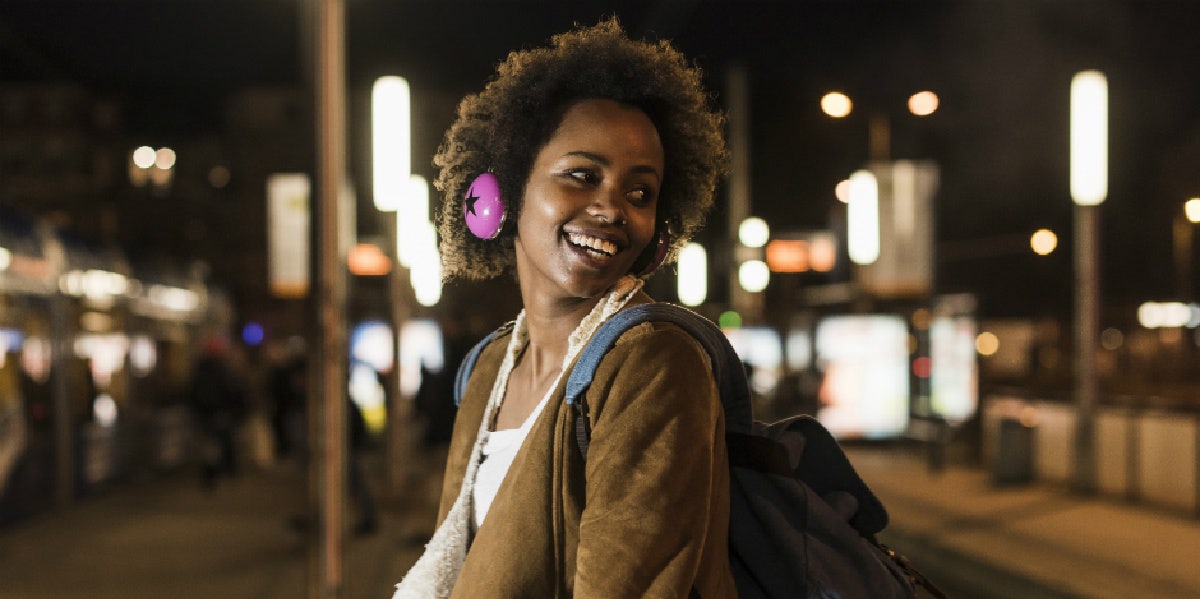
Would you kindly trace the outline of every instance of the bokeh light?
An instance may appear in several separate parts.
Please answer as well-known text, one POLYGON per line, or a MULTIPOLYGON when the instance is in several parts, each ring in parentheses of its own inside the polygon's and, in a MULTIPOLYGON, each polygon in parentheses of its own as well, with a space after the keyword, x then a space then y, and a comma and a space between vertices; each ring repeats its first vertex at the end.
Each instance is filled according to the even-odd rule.
POLYGON ((766 263, 759 260, 750 260, 741 264, 738 270, 738 280, 743 289, 749 292, 755 293, 763 291, 769 283, 770 277, 770 272, 766 263))
POLYGON ((738 233, 740 242, 747 247, 754 248, 759 248, 764 246, 769 239, 770 233, 770 228, 766 221, 757 217, 752 217, 743 220, 739 227, 738 233))
POLYGON ((996 334, 989 331, 983 331, 977 335, 975 342, 976 351, 983 356, 993 356, 999 349, 999 340, 996 334))
POLYGON ((1047 229, 1039 229, 1032 234, 1030 238, 1030 246, 1035 253, 1041 256, 1046 256, 1053 252, 1057 246, 1057 236, 1051 231, 1047 229))
POLYGON ((1200 223, 1200 197, 1189 199, 1184 205, 1185 214, 1188 220, 1193 223, 1200 223))
POLYGON ((939 98, 933 91, 920 91, 909 97, 908 104, 909 111, 916 116, 927 116, 932 114, 939 108, 939 98))
POLYGON ((148 146, 140 146, 132 152, 132 159, 135 165, 141 169, 147 169, 154 165, 156 157, 156 153, 154 149, 148 146))
POLYGON ((820 103, 822 111, 827 115, 834 118, 842 118, 848 116, 852 110, 853 105, 851 99, 846 95, 840 92, 829 92, 822 97, 820 103))

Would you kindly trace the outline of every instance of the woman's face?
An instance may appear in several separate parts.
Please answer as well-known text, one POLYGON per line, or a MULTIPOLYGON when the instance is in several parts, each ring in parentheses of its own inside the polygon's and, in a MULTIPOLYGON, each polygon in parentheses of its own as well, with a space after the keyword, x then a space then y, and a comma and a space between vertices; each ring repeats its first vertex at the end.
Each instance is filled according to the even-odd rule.
POLYGON ((592 298, 606 291, 619 278, 628 273, 638 256, 654 238, 656 207, 664 170, 663 148, 650 117, 637 108, 606 99, 590 99, 571 104, 557 130, 535 158, 525 189, 515 242, 518 276, 527 305, 533 293, 550 300, 592 298))

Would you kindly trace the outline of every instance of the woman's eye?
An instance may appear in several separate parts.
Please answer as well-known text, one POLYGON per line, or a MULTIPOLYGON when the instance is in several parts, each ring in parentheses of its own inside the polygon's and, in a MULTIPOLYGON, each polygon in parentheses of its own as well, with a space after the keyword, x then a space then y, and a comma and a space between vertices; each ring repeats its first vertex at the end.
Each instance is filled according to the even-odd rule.
POLYGON ((598 178, 593 171, 585 169, 573 169, 567 171, 566 175, 571 178, 583 183, 592 184, 598 182, 598 178))
POLYGON ((628 192, 627 197, 629 201, 635 204, 645 204, 652 200, 654 197, 653 191, 647 188, 637 188, 628 192))

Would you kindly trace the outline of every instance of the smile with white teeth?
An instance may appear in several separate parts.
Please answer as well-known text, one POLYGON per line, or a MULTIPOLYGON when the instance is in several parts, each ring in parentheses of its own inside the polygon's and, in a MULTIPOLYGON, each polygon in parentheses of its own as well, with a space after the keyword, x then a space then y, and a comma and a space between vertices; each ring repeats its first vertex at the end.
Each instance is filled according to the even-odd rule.
POLYGON ((602 254, 608 256, 614 255, 618 249, 615 243, 607 240, 576 233, 569 233, 565 236, 571 244, 584 248, 592 252, 602 254))

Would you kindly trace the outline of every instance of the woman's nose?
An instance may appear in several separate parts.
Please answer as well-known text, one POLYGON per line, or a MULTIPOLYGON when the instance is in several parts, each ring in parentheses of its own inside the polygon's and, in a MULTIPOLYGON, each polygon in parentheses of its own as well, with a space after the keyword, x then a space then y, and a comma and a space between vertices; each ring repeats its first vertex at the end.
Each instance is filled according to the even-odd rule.
POLYGON ((626 200, 621 190, 602 186, 594 196, 591 204, 588 208, 589 214, 609 224, 621 225, 625 223, 625 206, 626 200))

